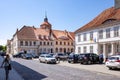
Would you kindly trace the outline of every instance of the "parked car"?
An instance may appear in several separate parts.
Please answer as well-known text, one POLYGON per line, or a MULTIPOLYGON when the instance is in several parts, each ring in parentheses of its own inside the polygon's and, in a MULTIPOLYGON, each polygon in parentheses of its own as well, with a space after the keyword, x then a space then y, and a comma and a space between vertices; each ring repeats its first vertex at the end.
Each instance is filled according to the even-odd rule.
POLYGON ((23 56, 21 55, 26 53, 20 52, 18 53, 13 55, 14 58, 21 58, 23 56))
POLYGON ((6 52, 0 52, 0 55, 4 57, 5 55, 6 57, 6 52))
POLYGON ((107 62, 106 60, 105 64, 109 69, 116 69, 116 68, 120 69, 120 55, 115 55, 108 57, 107 62))
POLYGON ((55 63, 56 65, 56 58, 55 58, 52 56, 48 54, 42 54, 39 56, 39 60, 40 62, 51 63, 55 63))
POLYGON ((39 53, 39 56, 43 54, 49 54, 46 52, 41 52, 43 53, 39 53))
POLYGON ((69 53, 68 59, 68 63, 78 63, 79 61, 78 60, 79 54, 71 53, 70 55, 69 53))
POLYGON ((34 53, 30 53, 33 58, 39 58, 39 56, 38 55, 34 53))
POLYGON ((56 55, 53 53, 47 53, 54 57, 56 55))
POLYGON ((31 54, 27 53, 26 54, 22 54, 21 57, 24 59, 32 59, 33 58, 31 54))
POLYGON ((82 53, 84 54, 80 54, 79 57, 79 62, 82 64, 90 64, 99 63, 99 56, 97 54, 93 53, 82 53))
POLYGON ((63 53, 56 53, 54 57, 58 60, 67 60, 68 59, 68 55, 67 55, 63 53))

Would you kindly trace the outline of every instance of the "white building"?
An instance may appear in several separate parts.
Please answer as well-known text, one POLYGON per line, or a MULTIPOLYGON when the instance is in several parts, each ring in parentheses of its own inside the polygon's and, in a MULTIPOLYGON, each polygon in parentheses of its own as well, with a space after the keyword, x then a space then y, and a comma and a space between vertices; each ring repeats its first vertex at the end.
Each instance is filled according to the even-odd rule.
POLYGON ((87 53, 92 52, 98 54, 103 53, 104 59, 106 59, 109 55, 113 55, 119 53, 120 51, 120 0, 115 0, 115 7, 110 7, 112 8, 107 9, 104 11, 94 19, 84 26, 75 31, 75 43, 76 47, 75 52, 78 53, 84 53, 89 52, 87 53))

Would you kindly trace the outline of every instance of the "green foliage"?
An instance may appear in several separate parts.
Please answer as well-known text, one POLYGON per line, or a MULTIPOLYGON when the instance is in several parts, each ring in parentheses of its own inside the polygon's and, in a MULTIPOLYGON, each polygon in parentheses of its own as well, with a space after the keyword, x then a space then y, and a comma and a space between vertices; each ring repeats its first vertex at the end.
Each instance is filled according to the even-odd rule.
POLYGON ((4 46, 0 45, 0 51, 6 52, 6 46, 4 46))

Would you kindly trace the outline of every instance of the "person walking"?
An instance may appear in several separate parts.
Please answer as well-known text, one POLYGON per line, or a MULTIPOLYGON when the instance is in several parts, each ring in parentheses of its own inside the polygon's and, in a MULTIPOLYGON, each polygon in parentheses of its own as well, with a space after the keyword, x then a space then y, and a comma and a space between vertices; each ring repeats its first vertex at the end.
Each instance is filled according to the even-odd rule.
POLYGON ((11 57, 7 54, 1 65, 1 69, 3 66, 5 70, 5 76, 6 74, 5 80, 8 80, 9 74, 9 70, 11 70, 10 58, 11 57))
POLYGON ((104 60, 103 59, 103 53, 100 53, 99 56, 99 63, 102 64, 104 60))

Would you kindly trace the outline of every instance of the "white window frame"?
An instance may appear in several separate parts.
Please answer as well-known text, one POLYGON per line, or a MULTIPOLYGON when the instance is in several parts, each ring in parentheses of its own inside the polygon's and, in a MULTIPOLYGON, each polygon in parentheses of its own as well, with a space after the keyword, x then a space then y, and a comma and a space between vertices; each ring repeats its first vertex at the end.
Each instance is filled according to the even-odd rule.
POLYGON ((87 34, 85 33, 82 35, 84 36, 83 39, 85 42, 87 39, 87 34))
POLYGON ((110 38, 111 37, 110 33, 111 29, 109 28, 107 29, 106 30, 106 38, 110 38))
POLYGON ((90 53, 93 53, 93 46, 90 46, 90 53))
POLYGON ((93 32, 90 32, 90 40, 93 40, 93 32))
POLYGON ((103 30, 99 30, 99 39, 103 39, 103 30))
POLYGON ((118 37, 119 35, 119 27, 117 26, 118 27, 114 27, 114 37, 118 37))
POLYGON ((87 51, 87 47, 85 45, 83 48, 83 52, 86 53, 87 51))
POLYGON ((78 53, 81 53, 81 47, 78 47, 78 53))
POLYGON ((82 41, 81 40, 81 34, 79 34, 78 37, 78 42, 82 41))

